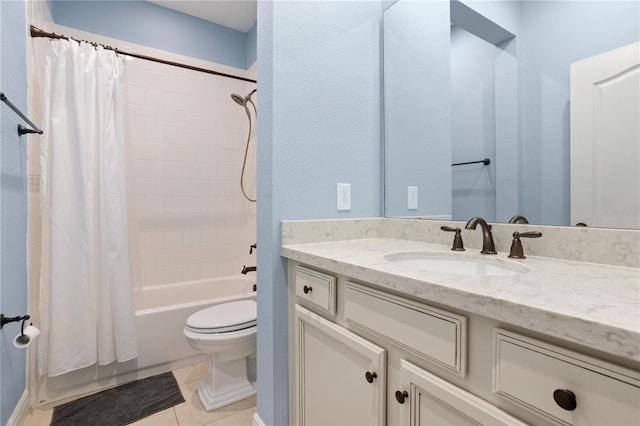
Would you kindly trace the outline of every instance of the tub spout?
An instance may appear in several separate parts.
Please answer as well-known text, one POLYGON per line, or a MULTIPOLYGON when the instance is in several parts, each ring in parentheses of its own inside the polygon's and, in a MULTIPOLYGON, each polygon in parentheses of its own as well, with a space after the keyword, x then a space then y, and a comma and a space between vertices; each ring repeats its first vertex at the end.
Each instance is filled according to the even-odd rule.
POLYGON ((243 266, 241 273, 245 275, 249 272, 252 272, 257 270, 257 268, 256 266, 252 266, 248 267, 247 266, 243 266))

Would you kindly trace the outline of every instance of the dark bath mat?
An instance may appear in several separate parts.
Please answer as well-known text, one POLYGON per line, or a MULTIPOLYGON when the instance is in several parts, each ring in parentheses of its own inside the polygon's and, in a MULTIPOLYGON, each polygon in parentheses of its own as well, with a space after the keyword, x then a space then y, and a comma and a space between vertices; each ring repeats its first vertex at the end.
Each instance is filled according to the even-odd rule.
POLYGON ((52 416, 51 426, 118 426, 128 424, 176 405, 185 401, 181 393, 173 373, 169 372, 126 384, 110 389, 55 407, 52 416))

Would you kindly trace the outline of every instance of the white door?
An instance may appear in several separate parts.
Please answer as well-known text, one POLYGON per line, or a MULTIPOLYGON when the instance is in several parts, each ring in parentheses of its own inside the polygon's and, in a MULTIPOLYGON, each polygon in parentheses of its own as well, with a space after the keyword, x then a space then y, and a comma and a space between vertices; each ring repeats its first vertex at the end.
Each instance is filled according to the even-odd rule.
POLYGON ((571 226, 582 222, 588 226, 640 229, 640 42, 639 42, 571 64, 571 123, 571 226))
POLYGON ((295 309, 296 325, 296 346, 297 425, 320 425, 324 426, 337 425, 349 425, 372 426, 385 424, 385 407, 386 351, 341 327, 297 305, 295 309))
POLYGON ((396 391, 396 400, 404 406, 402 425, 419 426, 475 425, 502 425, 516 426, 524 424, 491 404, 449 383, 405 360, 401 360, 401 377, 402 389, 396 391))

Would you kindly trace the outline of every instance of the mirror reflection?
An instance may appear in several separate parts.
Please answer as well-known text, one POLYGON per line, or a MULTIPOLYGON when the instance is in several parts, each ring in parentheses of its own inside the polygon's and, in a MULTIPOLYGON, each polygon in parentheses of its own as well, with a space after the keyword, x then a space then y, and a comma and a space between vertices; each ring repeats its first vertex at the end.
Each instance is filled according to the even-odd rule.
POLYGON ((536 224, 640 229, 640 3, 636 1, 478 1, 470 0, 426 1, 398 0, 384 11, 385 216, 392 217, 420 217, 465 220, 478 215, 491 222, 525 221, 536 224))

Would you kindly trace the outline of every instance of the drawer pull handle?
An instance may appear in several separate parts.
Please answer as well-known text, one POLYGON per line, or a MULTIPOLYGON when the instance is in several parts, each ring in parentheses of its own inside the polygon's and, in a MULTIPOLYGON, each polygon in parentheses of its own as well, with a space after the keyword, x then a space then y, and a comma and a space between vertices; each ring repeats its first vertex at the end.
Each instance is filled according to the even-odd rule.
POLYGON ((310 286, 306 286, 306 284, 303 288, 304 293, 307 294, 312 291, 312 287, 310 286))
POLYGON ((404 404, 406 398, 408 398, 408 394, 407 391, 396 391, 395 393, 395 397, 399 404, 404 404))
POLYGON ((377 378, 377 374, 374 372, 373 373, 368 371, 367 371, 365 375, 365 377, 368 383, 373 383, 373 381, 377 378))
POLYGON ((576 409, 577 405, 576 396, 572 391, 563 389, 558 389, 553 392, 553 397, 558 406, 568 411, 572 411, 576 409))

